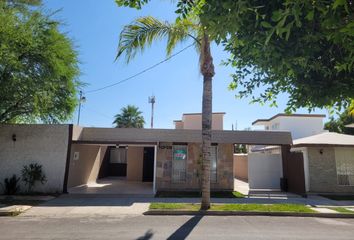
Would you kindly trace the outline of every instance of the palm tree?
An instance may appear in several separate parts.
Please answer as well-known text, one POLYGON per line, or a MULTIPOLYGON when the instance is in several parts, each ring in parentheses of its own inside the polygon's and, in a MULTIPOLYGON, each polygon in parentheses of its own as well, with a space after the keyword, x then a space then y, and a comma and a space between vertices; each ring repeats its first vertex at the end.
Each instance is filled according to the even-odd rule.
POLYGON ((202 194, 201 209, 205 210, 210 208, 210 164, 211 156, 210 152, 211 142, 212 110, 212 78, 214 75, 214 67, 210 49, 210 39, 204 27, 191 18, 181 19, 177 19, 175 23, 162 22, 152 17, 142 17, 137 19, 130 24, 125 26, 120 35, 117 57, 118 58, 124 53, 128 63, 138 52, 142 52, 147 47, 151 45, 153 41, 163 38, 167 38, 167 47, 166 49, 167 55, 170 55, 175 46, 179 43, 188 39, 192 39, 200 56, 200 71, 203 76, 203 88, 202 111, 202 153, 203 157, 202 166, 202 194))
POLYGON ((113 123, 114 124, 116 124, 116 128, 143 128, 145 123, 144 117, 141 115, 142 113, 136 106, 132 105, 127 105, 129 106, 121 108, 121 113, 115 115, 115 119, 113 123))

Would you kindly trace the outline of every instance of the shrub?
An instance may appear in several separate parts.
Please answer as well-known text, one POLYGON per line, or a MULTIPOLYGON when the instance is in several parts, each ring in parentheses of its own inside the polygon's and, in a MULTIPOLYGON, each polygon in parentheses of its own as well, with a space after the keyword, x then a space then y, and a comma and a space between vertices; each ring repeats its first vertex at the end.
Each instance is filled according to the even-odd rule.
POLYGON ((4 184, 1 184, 4 190, 4 194, 9 195, 15 195, 20 189, 19 183, 20 179, 14 173, 11 178, 5 178, 4 180, 4 184))
POLYGON ((45 175, 42 169, 42 165, 35 163, 33 165, 33 163, 26 166, 24 166, 22 170, 22 181, 24 181, 27 188, 28 192, 32 192, 33 189, 36 183, 39 182, 42 184, 44 184, 47 180, 45 175))

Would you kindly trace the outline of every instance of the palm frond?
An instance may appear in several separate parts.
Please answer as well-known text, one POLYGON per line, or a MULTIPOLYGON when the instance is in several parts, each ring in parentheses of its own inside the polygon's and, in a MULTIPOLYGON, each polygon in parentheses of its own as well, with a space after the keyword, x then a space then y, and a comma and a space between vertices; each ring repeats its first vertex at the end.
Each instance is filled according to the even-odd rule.
POLYGON ((150 16, 146 17, 142 17, 137 19, 129 25, 125 26, 123 30, 120 35, 117 54, 116 59, 120 57, 124 53, 128 63, 138 52, 142 52, 145 48, 150 46, 156 40, 160 40, 167 37, 167 45, 166 49, 167 55, 170 55, 177 44, 184 41, 188 38, 192 38, 196 41, 198 41, 194 35, 196 27, 191 21, 185 20, 181 20, 176 22, 172 24, 167 22, 163 22, 153 17, 150 16))

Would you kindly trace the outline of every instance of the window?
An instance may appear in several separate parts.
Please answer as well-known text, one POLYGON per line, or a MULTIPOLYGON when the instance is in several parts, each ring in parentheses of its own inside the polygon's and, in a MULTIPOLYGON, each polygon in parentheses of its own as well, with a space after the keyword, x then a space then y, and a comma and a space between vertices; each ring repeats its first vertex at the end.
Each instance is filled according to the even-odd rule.
POLYGON ((127 149, 125 148, 112 148, 110 152, 110 163, 121 163, 126 164, 127 162, 127 149))
POLYGON ((337 176, 338 185, 350 186, 354 186, 354 151, 353 149, 345 148, 336 148, 335 151, 336 166, 337 176))
POLYGON ((186 172, 187 152, 187 145, 174 145, 173 148, 173 152, 172 171, 172 182, 185 182, 186 180, 186 172))
POLYGON ((210 172, 210 180, 212 183, 216 183, 217 181, 217 150, 218 150, 217 146, 211 146, 211 155, 210 172))
POLYGON ((280 125, 279 123, 274 123, 272 126, 272 130, 278 130, 280 125))

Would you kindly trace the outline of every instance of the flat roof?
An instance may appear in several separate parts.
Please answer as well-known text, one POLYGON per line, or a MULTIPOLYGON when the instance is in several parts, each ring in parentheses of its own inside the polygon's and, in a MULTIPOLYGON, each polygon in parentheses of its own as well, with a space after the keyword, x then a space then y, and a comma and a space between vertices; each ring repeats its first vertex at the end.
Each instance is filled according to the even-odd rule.
POLYGON ((318 146, 353 146, 354 148, 354 136, 352 135, 341 134, 332 132, 327 132, 323 133, 307 137, 294 140, 293 143, 293 147, 299 147, 318 146))
MULTIPOLYGON (((201 130, 177 129, 148 129, 126 128, 100 128, 86 127, 82 128, 74 125, 73 143, 84 143, 88 144, 93 143, 109 144, 120 143, 147 143, 170 142, 193 142, 202 143, 202 137, 201 130)), ((212 143, 229 143, 234 144, 239 143, 255 145, 288 145, 292 144, 291 132, 287 131, 236 131, 214 130, 212 132, 212 143)))
POLYGON ((346 125, 345 126, 345 127, 350 128, 354 128, 354 123, 346 125))
POLYGON ((277 114, 268 119, 258 119, 253 122, 252 121, 252 125, 256 125, 258 123, 265 123, 270 121, 276 118, 281 117, 314 117, 323 118, 327 116, 323 114, 292 114, 280 113, 278 114, 277 114))

